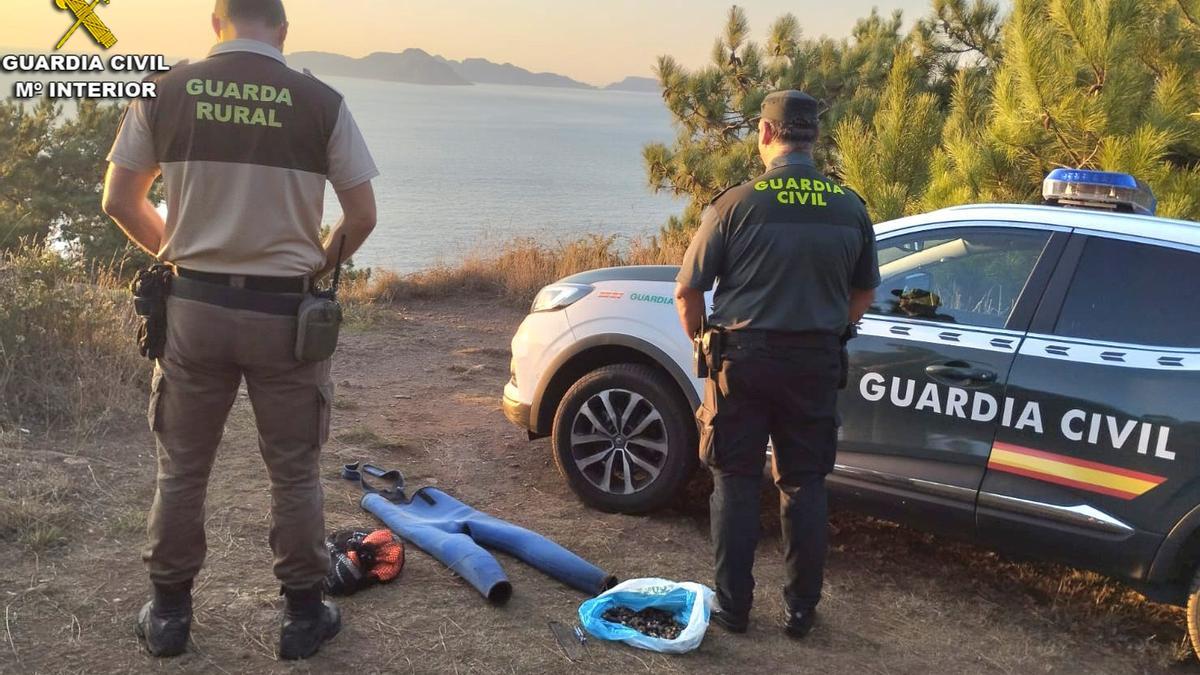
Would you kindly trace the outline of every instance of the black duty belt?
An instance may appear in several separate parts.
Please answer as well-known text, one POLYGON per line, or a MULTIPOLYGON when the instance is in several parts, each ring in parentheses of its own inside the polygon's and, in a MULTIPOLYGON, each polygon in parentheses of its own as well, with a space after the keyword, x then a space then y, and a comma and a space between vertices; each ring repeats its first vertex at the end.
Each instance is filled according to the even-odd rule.
POLYGON ((178 268, 177 273, 179 277, 210 284, 266 293, 303 294, 309 290, 309 280, 305 277, 278 277, 243 275, 204 272, 178 268))
POLYGON ((180 275, 171 283, 171 295, 175 297, 238 310, 245 310, 274 315, 295 317, 305 297, 303 293, 285 293, 256 291, 199 281, 180 275))
POLYGON ((824 332, 797 332, 743 329, 725 332, 725 341, 727 345, 748 347, 757 346, 763 346, 774 349, 799 348, 841 350, 840 336, 824 332))

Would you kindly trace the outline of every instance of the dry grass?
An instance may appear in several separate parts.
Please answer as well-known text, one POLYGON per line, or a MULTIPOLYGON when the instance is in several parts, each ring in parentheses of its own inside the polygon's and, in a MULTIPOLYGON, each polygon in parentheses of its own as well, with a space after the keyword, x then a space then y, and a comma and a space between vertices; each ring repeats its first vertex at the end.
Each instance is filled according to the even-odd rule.
POLYGON ((677 245, 663 245, 656 240, 636 240, 624 251, 619 250, 615 237, 594 235, 572 242, 551 246, 529 239, 517 239, 505 245, 496 253, 477 253, 466 256, 457 266, 443 265, 409 275, 401 275, 388 271, 376 271, 367 277, 357 279, 344 287, 343 300, 361 316, 365 312, 369 317, 372 304, 389 304, 410 299, 436 299, 463 294, 495 296, 512 305, 527 304, 542 287, 573 274, 599 268, 628 265, 678 264, 684 250, 677 245))
POLYGON ((134 319, 124 284, 111 272, 88 273, 63 260, 57 253, 46 249, 32 248, 0 255, 0 433, 24 428, 73 432, 77 436, 87 436, 97 431, 119 411, 127 412, 148 370, 133 346, 134 319))
MULTIPOLYGON (((783 579, 777 502, 763 502, 755 625, 747 636, 711 630, 699 652, 675 658, 592 640, 583 663, 568 664, 546 626, 547 620, 574 622, 583 596, 502 555, 501 561, 518 590, 507 608, 489 608, 467 584, 414 546, 398 582, 340 601, 347 614, 343 633, 306 667, 317 673, 363 670, 363 644, 372 644, 371 672, 632 672, 1061 673, 1198 672, 1187 656, 1179 610, 1150 604, 1119 583, 1090 573, 1043 563, 1018 562, 977 547, 849 513, 837 513, 821 629, 801 645, 784 639, 776 628, 783 579)), ((505 358, 503 343, 522 315, 506 307, 485 315, 492 302, 452 299, 405 310, 403 341, 390 329, 349 335, 336 365, 356 412, 334 416, 334 435, 323 456, 327 526, 333 530, 375 522, 360 508, 361 491, 336 475, 340 463, 368 458, 404 470, 411 486, 434 484, 501 517, 543 533, 625 577, 654 575, 707 582, 711 577, 706 487, 695 484, 678 508, 640 519, 583 509, 553 469, 546 440, 530 446, 496 411, 494 371, 505 358), (488 368, 459 381, 443 376, 451 366, 481 364, 488 368)), ((46 439, 33 438, 26 448, 0 450, 0 519, 44 532, 23 540, 0 537, 0 605, 6 618, 0 629, 0 672, 142 672, 160 668, 138 647, 129 625, 148 593, 137 552, 154 485, 149 433, 142 425, 89 444, 79 456, 46 439), (29 550, 46 542, 53 548, 41 555, 29 550), (69 543, 55 546, 57 526, 69 543)), ((197 586, 196 620, 189 652, 165 667, 177 672, 297 672, 273 660, 278 607, 265 533, 269 525, 269 495, 248 400, 239 400, 231 419, 207 504, 209 556, 197 586)))
MULTIPOLYGON (((0 492, 0 542, 7 542, 33 553, 40 553, 53 548, 66 541, 71 524, 75 516, 73 486, 72 482, 65 472, 54 466, 38 466, 35 480, 5 481, 0 492)), ((20 463, 14 461, 13 455, 0 454, 6 460, 5 464, 15 470, 20 470, 20 463)))
MULTIPOLYGON (((27 248, 0 254, 0 463, 20 479, 0 484, 0 542, 36 555, 59 548, 78 533, 82 504, 95 514, 100 488, 87 460, 76 451, 133 417, 149 369, 134 348, 135 323, 125 284, 111 271, 89 272, 72 265, 52 250, 27 248), (50 438, 53 449, 31 454, 22 446, 39 443, 50 438)), ((115 530, 126 532, 143 528, 144 516, 130 512, 114 523, 115 530)))
MULTIPOLYGON (((1131 587, 1101 574, 1054 563, 1016 558, 962 541, 938 536, 874 518, 846 512, 834 514, 833 556, 851 555, 871 567, 890 570, 902 566, 920 570, 934 578, 962 580, 962 602, 977 605, 982 621, 991 627, 991 622, 1023 624, 1033 637, 1065 626, 1080 639, 1085 635, 1115 649, 1139 655, 1148 670, 1182 667, 1195 668, 1195 656, 1185 634, 1186 621, 1181 608, 1152 602, 1131 587)), ((933 599, 915 598, 916 613, 950 612, 933 599)), ((1006 647, 1020 650, 1019 644, 1006 647)))

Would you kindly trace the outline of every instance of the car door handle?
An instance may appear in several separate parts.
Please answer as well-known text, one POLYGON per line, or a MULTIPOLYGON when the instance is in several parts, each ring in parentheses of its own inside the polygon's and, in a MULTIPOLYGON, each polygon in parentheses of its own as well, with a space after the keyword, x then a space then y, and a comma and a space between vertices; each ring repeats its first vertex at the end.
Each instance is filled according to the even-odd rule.
POLYGON ((926 374, 934 380, 952 384, 987 384, 997 382, 997 373, 986 369, 976 368, 960 363, 951 363, 947 364, 936 364, 926 367, 926 374))

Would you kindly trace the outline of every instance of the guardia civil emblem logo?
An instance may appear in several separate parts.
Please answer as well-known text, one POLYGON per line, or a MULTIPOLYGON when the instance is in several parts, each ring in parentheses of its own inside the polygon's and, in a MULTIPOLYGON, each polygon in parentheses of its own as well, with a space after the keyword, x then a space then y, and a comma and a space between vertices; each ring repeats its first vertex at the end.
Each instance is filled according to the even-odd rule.
POLYGON ((95 12, 96 7, 100 4, 108 5, 112 0, 94 0, 90 3, 85 0, 54 0, 59 9, 70 12, 75 18, 74 23, 58 43, 55 49, 60 50, 77 31, 82 26, 100 46, 106 49, 110 48, 117 43, 117 38, 99 16, 95 12))

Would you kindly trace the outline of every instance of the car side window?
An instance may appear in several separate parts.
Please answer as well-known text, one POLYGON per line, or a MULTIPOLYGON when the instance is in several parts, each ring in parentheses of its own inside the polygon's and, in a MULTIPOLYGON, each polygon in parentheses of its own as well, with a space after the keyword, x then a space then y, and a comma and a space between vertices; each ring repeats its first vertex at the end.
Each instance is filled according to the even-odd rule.
POLYGON ((1050 238, 1052 233, 1016 228, 977 228, 973 227, 936 230, 881 241, 879 245, 880 267, 882 281, 872 313, 991 328, 1004 328, 1050 238))
POLYGON ((1054 333, 1059 336, 1162 347, 1200 348, 1200 254, 1174 248, 1095 237, 1088 241, 1065 299, 1054 333))

